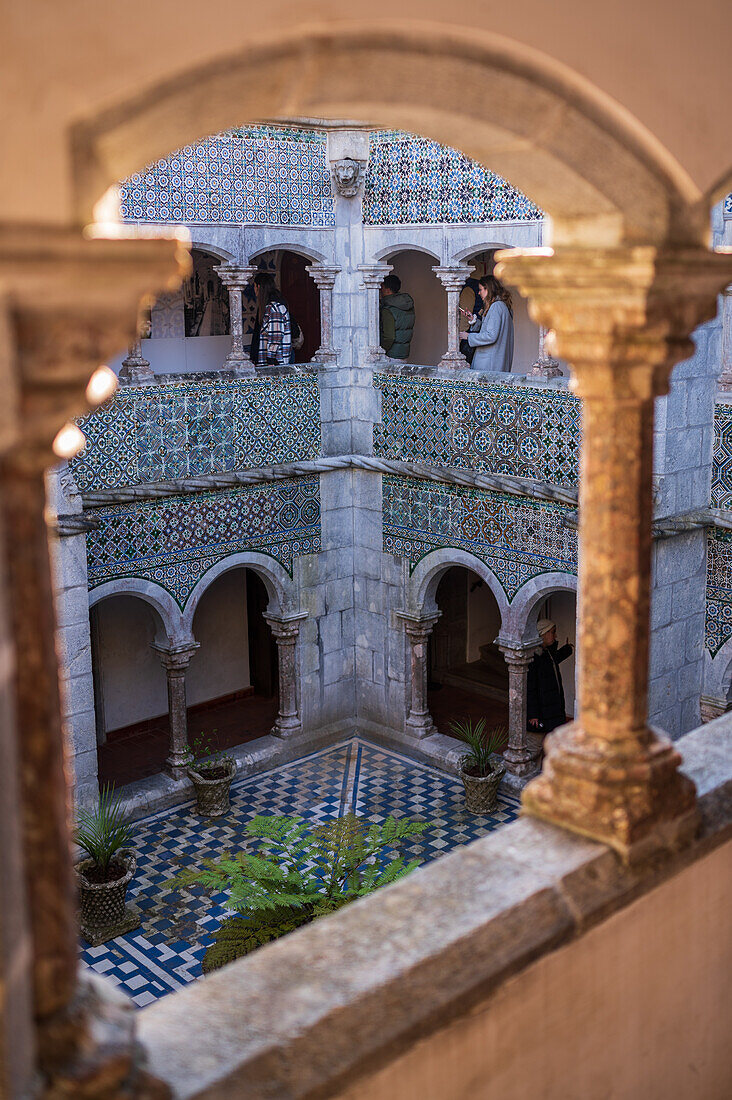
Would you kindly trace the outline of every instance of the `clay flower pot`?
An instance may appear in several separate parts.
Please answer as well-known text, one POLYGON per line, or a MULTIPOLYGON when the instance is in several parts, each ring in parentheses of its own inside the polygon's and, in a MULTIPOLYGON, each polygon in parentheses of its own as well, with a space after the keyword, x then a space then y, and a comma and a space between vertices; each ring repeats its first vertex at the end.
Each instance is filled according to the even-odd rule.
POLYGON ((491 814, 496 808, 499 785, 505 774, 506 770, 505 764, 501 762, 493 763, 491 772, 486 775, 473 775, 461 768, 461 776, 465 790, 466 808, 470 813, 481 815, 491 814))
POLYGON ((128 886, 136 870, 136 857, 130 849, 120 849, 115 855, 110 866, 113 873, 118 868, 119 874, 108 881, 102 881, 97 870, 97 865, 93 859, 87 858, 76 864, 76 868, 80 913, 80 928, 82 936, 93 946, 98 946, 139 926, 141 917, 135 906, 126 906, 126 895, 128 886))
POLYGON ((187 773, 194 785, 196 792, 198 813, 202 816, 209 817, 217 817, 226 814, 230 808, 230 788, 237 770, 235 761, 229 759, 221 761, 210 767, 191 765, 187 768, 187 773))

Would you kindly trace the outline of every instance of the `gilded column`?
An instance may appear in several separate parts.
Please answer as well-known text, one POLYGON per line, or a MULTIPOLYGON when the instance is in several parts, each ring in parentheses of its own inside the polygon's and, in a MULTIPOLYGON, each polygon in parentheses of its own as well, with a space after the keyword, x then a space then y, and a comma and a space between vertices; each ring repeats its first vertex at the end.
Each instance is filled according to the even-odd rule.
POLYGON ((427 696, 428 674, 428 642, 431 632, 440 616, 439 612, 427 616, 411 615, 404 612, 397 612, 398 616, 404 623, 411 650, 411 697, 409 711, 405 722, 406 732, 416 739, 421 739, 437 732, 428 707, 427 696))
POLYGON ((453 266, 436 266, 432 268, 447 291, 447 348, 438 365, 442 368, 455 369, 463 369, 469 367, 466 359, 459 349, 459 295, 465 284, 466 280, 473 270, 472 266, 457 265, 453 266))
POLYGON ((313 264, 306 268, 320 290, 321 345, 313 356, 313 362, 318 362, 326 365, 335 363, 337 359, 337 352, 333 345, 333 311, 332 304, 334 283, 340 268, 336 266, 330 266, 322 264, 313 264))
POLYGON ((580 476, 579 581, 582 597, 579 622, 579 707, 577 720, 557 730, 547 742, 544 772, 522 792, 525 811, 612 845, 627 860, 643 858, 658 849, 689 841, 697 826, 694 784, 679 771, 680 756, 671 743, 647 725, 651 552, 653 412, 655 396, 667 392, 672 365, 692 353, 691 331, 716 312, 716 294, 729 280, 732 258, 691 248, 665 251, 642 246, 613 249, 560 248, 549 255, 530 250, 501 254, 496 273, 530 297, 530 313, 538 323, 553 327, 556 351, 572 365, 573 388, 584 401, 580 476))
POLYGON ((186 687, 186 674, 191 659, 199 647, 199 643, 193 642, 180 647, 169 648, 156 644, 151 645, 157 653, 166 672, 169 720, 169 754, 166 760, 165 770, 176 779, 184 776, 189 756, 186 687))
POLYGON ((508 770, 518 777, 524 776, 537 768, 530 749, 527 734, 527 672, 538 646, 514 646, 501 643, 499 638, 498 647, 504 656, 508 670, 509 680, 508 706, 509 710, 508 737, 508 744, 503 754, 508 770))
POLYGON ((222 282, 228 289, 229 294, 230 316, 231 349, 224 362, 222 369, 233 371, 236 377, 251 377, 255 374, 254 365, 244 349, 243 342, 242 293, 257 268, 252 266, 218 265, 216 270, 222 282))
POLYGON ((272 732, 273 736, 285 738, 302 731, 302 723, 297 701, 297 675, 296 648, 301 621, 308 616, 305 612, 294 615, 283 615, 265 614, 265 618, 270 626, 278 647, 279 699, 279 710, 272 732))
POLYGON ((380 344, 380 302, 379 291, 384 279, 393 269, 391 265, 382 263, 358 265, 358 269, 362 274, 362 286, 366 289, 367 297, 368 340, 367 357, 370 362, 377 363, 386 361, 386 355, 380 344))

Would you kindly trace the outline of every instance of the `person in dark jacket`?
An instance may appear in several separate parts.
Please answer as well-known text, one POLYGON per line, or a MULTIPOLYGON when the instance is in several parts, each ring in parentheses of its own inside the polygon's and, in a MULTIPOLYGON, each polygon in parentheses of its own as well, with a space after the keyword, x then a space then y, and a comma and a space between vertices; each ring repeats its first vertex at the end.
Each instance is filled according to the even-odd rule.
POLYGON ((556 626, 551 620, 541 619, 536 626, 542 642, 542 650, 533 659, 528 671, 527 686, 527 718, 529 730, 546 735, 567 721, 562 677, 558 665, 572 655, 573 647, 569 642, 559 649, 556 638, 556 626))
POLYGON ((389 357, 402 360, 408 358, 415 321, 414 300, 407 292, 401 293, 401 281, 395 274, 388 274, 384 280, 380 290, 380 344, 389 357))

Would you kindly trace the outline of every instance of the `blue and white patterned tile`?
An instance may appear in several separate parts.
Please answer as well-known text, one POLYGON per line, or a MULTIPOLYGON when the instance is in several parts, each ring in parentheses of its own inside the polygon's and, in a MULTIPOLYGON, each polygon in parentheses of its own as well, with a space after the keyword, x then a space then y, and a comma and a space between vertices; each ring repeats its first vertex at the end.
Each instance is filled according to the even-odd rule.
POLYGON ((518 816, 519 804, 516 798, 501 794, 494 815, 472 816, 464 810, 462 787, 459 779, 355 738, 234 784, 231 813, 213 822, 198 817, 191 804, 155 815, 135 825, 132 842, 139 865, 128 896, 142 911, 142 927, 97 948, 81 945, 82 964, 112 980, 141 1007, 199 978, 201 960, 220 922, 228 916, 221 893, 210 897, 202 887, 163 893, 164 884, 183 867, 197 866, 203 859, 241 848, 249 842, 243 833, 246 823, 258 814, 297 814, 314 824, 352 811, 374 822, 406 815, 430 822, 430 830, 404 844, 404 856, 426 863, 499 827, 518 816))

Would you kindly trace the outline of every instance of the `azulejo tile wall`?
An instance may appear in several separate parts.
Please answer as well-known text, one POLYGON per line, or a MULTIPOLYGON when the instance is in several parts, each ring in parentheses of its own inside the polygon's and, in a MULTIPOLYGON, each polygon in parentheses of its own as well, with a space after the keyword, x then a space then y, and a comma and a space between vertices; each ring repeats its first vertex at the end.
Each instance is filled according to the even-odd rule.
POLYGON ((732 218, 732 193, 730 193, 725 197, 724 204, 724 218, 732 218))
POLYGON ((580 442, 581 401, 565 391, 473 381, 432 378, 403 378, 377 373, 373 383, 382 390, 382 421, 374 427, 374 451, 379 457, 537 479, 566 487, 577 486, 580 442))
POLYGON ((465 223, 539 219, 543 214, 530 200, 501 177, 456 150, 409 133, 394 131, 376 131, 371 134, 369 163, 366 175, 364 202, 364 223, 372 225, 414 223, 465 223))
POLYGON ((211 382, 200 381, 121 389, 113 399, 78 422, 88 441, 84 451, 69 464, 81 492, 258 467, 314 458, 320 454, 320 406, 317 379, 314 375, 211 382))
POLYGON ((296 556, 317 552, 321 549, 319 478, 307 477, 217 492, 206 492, 94 509, 89 513, 99 525, 87 533, 88 582, 90 590, 117 577, 135 577, 151 580, 168 590, 182 609, 197 581, 214 563, 231 554, 253 549, 271 555, 291 573, 296 556))
POLYGON ((732 403, 717 401, 715 408, 714 424, 715 436, 712 474, 711 503, 713 507, 724 509, 732 509, 732 403))
POLYGON ((732 531, 716 529, 707 535, 707 578, 706 603, 705 644, 713 658, 732 635, 732 531))
POLYGON ((123 182, 120 189, 121 215, 123 219, 162 222, 269 225, 329 226, 334 224, 334 206, 327 159, 325 132, 287 127, 261 126, 242 128, 214 135, 158 161, 123 182))
POLYGON ((532 577, 548 572, 577 573, 577 533, 563 522, 570 509, 559 504, 522 499, 495 492, 437 484, 416 479, 386 476, 383 480, 383 545, 386 552, 406 557, 412 569, 431 550, 454 546, 474 554, 494 572, 509 599, 532 577))

